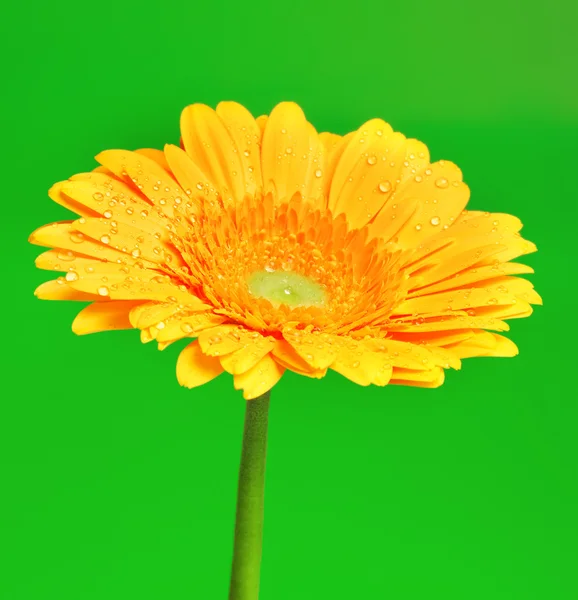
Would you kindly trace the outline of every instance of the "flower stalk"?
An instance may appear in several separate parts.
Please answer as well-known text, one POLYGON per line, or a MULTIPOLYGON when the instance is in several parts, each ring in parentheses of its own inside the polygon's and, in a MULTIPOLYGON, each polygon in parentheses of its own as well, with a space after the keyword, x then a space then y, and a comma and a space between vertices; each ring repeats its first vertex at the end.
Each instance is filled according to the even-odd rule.
POLYGON ((248 401, 247 400, 239 477, 232 568, 229 600, 257 600, 259 595, 260 573, 261 562, 264 512, 264 495, 268 418, 270 393, 268 392, 259 397, 248 401))

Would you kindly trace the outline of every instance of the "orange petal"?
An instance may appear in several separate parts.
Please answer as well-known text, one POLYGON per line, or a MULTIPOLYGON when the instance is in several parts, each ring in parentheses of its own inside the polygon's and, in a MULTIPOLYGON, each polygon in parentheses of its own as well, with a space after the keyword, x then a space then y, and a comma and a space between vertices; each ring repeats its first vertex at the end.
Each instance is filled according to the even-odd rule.
POLYGON ((72 329, 75 334, 82 335, 111 330, 133 329, 129 319, 129 312, 139 303, 128 301, 112 301, 110 302, 94 302, 79 312, 72 324, 72 329))
POLYGON ((243 396, 246 400, 250 400, 259 397, 272 388, 280 379, 285 369, 274 360, 270 355, 265 355, 257 364, 247 371, 241 374, 234 375, 234 385, 235 389, 244 391, 243 396))
POLYGON ((276 191, 279 202, 287 200, 297 193, 301 194, 305 199, 312 201, 321 201, 323 194, 324 149, 316 130, 307 122, 302 110, 295 103, 285 102, 276 106, 269 118, 263 135, 262 150, 262 168, 264 192, 276 191))
POLYGON ((199 342, 195 341, 190 344, 181 352, 177 361, 176 371, 178 380, 181 385, 188 388, 193 388, 204 384, 212 380, 224 371, 218 359, 205 355, 202 351, 199 342))

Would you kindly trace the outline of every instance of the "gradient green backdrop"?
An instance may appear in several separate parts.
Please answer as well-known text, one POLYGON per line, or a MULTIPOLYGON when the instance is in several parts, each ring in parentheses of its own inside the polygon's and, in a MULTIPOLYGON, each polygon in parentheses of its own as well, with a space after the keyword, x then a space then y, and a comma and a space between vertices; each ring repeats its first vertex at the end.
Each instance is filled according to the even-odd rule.
POLYGON ((399 600, 570 600, 578 598, 578 509, 576 374, 576 151, 578 108, 576 83, 575 2, 471 2, 354 3, 304 2, 158 3, 154 2, 16 3, 4 12, 2 27, 2 247, 4 258, 2 291, 1 512, 0 599, 9 600, 226 599, 244 402, 227 375, 193 392, 178 387, 175 376, 176 345, 163 353, 139 343, 136 331, 77 337, 69 329, 78 305, 36 301, 32 289, 50 276, 33 268, 38 249, 27 244, 28 233, 42 224, 67 217, 65 210, 49 201, 45 193, 52 183, 95 166, 92 157, 103 148, 161 147, 178 139, 178 114, 187 103, 237 99, 258 115, 286 98, 299 102, 318 129, 344 133, 377 116, 430 146, 433 158, 457 161, 473 191, 471 208, 514 213, 525 222, 524 234, 541 249, 526 260, 537 270, 533 279, 546 304, 529 319, 513 323, 511 335, 522 351, 515 359, 471 359, 438 390, 360 388, 333 373, 321 382, 286 374, 272 396, 262 588, 262 600, 376 599, 399 600))

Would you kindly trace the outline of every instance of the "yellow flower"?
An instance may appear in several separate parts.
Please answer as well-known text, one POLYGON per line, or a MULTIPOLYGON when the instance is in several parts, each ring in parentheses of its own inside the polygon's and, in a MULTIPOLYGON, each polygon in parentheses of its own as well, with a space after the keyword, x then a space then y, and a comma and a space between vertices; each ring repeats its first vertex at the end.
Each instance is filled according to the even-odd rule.
POLYGON ((533 270, 510 260, 536 250, 534 245, 520 237, 521 222, 513 216, 464 210, 470 196, 459 169, 449 161, 430 162, 427 146, 396 132, 385 122, 376 118, 344 137, 328 133, 318 134, 297 105, 283 102, 267 117, 254 118, 241 105, 225 101, 214 110, 199 104, 186 107, 181 116, 181 147, 169 144, 163 150, 108 150, 96 156, 101 167, 52 186, 49 197, 79 215, 78 220, 55 223, 38 229, 31 237, 32 243, 53 248, 37 258, 39 268, 64 272, 64 276, 41 285, 35 293, 42 299, 91 301, 76 317, 72 329, 79 334, 138 327, 143 342, 156 340, 161 349, 182 338, 196 338, 179 354, 177 377, 183 386, 196 387, 227 371, 247 400, 262 395, 278 382, 285 369, 320 379, 330 368, 361 385, 403 384, 425 387, 440 386, 446 368, 460 368, 460 359, 475 356, 514 356, 517 346, 494 331, 507 331, 506 320, 531 315, 531 304, 542 302, 529 281, 516 276, 533 270))

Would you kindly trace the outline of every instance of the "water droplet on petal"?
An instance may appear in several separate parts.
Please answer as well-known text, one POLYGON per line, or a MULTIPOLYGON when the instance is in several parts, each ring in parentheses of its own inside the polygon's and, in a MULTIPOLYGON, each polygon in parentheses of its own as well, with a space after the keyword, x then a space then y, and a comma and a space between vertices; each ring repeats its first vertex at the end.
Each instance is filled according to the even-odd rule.
POLYGON ((78 274, 74 271, 68 271, 70 272, 66 273, 65 279, 70 282, 78 280, 78 274))
POLYGON ((98 288, 98 294, 102 296, 108 296, 109 294, 109 290, 107 286, 102 286, 98 288))
POLYGON ((431 218, 430 223, 434 226, 436 226, 440 224, 440 217, 435 216, 431 218))
POLYGON ((319 169, 315 171, 315 175, 318 179, 319 178, 322 176, 322 171, 323 170, 319 169))
POLYGON ((372 166, 376 164, 377 163, 377 159, 376 156, 372 155, 367 158, 367 163, 372 166))
POLYGON ((440 178, 435 181, 435 186, 441 189, 444 189, 448 187, 449 185, 449 183, 447 179, 445 178, 440 178))
POLYGON ((101 235, 100 241, 105 244, 109 244, 110 242, 110 237, 107 235, 103 235, 102 237, 101 235))
POLYGON ((378 188, 380 192, 385 193, 391 191, 391 183, 388 181, 384 181, 379 184, 378 188))

